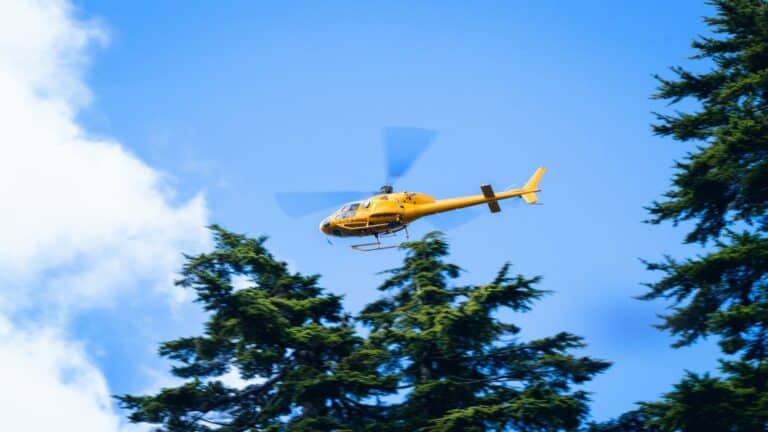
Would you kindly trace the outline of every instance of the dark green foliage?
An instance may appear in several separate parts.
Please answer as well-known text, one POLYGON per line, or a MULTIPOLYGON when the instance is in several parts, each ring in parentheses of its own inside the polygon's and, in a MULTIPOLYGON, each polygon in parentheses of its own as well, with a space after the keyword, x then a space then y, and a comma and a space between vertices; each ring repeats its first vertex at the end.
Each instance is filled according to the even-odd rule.
POLYGON ((665 220, 680 221, 690 219, 696 220, 696 227, 688 236, 689 241, 703 242, 718 237, 726 226, 738 221, 753 224, 765 231, 768 221, 765 214, 768 201, 768 101, 768 8, 764 0, 716 0, 711 2, 718 10, 717 16, 705 19, 715 34, 723 37, 701 38, 691 45, 699 52, 693 58, 710 60, 715 67, 706 73, 694 73, 679 67, 673 68, 677 80, 659 79, 661 83, 656 98, 669 100, 674 103, 684 99, 692 99, 700 103, 700 109, 692 113, 677 112, 673 115, 657 115, 660 121, 653 129, 658 134, 684 141, 697 140, 705 143, 677 164, 678 172, 674 180, 675 188, 666 194, 668 201, 654 203, 650 210, 656 223, 665 220))
POLYGON ((386 371, 400 376, 400 389, 405 392, 404 401, 395 406, 388 424, 381 424, 381 430, 446 432, 499 430, 536 431, 575 430, 587 412, 587 393, 571 389, 572 385, 586 382, 608 367, 608 363, 585 357, 577 357, 568 352, 584 346, 581 338, 567 333, 525 343, 517 340, 518 327, 499 320, 497 313, 502 309, 518 312, 528 311, 533 302, 546 292, 534 288, 540 279, 509 275, 510 265, 505 265, 492 282, 479 286, 451 286, 449 281, 459 275, 459 268, 443 261, 449 247, 438 233, 431 233, 421 241, 406 243, 407 256, 402 267, 389 271, 390 277, 380 288, 392 294, 369 305, 361 313, 361 320, 370 328, 369 345, 382 352, 388 351, 386 371))
POLYGON ((407 253, 403 267, 391 271, 382 288, 395 294, 367 305, 360 319, 372 329, 367 340, 358 336, 348 318, 343 314, 339 297, 327 294, 315 285, 318 277, 289 273, 284 263, 275 260, 263 247, 264 239, 251 239, 213 226, 216 248, 212 252, 188 257, 178 284, 196 290, 197 299, 210 314, 203 336, 183 338, 161 344, 160 354, 174 361, 173 374, 186 381, 181 386, 164 389, 154 396, 120 396, 121 405, 129 411, 131 421, 157 424, 160 431, 267 431, 272 432, 305 431, 541 431, 576 430, 587 413, 588 395, 571 387, 585 382, 608 367, 608 363, 574 355, 569 351, 585 346, 579 337, 566 333, 525 343, 517 340, 518 327, 500 321, 495 314, 502 308, 523 313, 545 293, 533 287, 540 279, 509 275, 510 265, 505 265, 489 285, 449 287, 450 280, 458 276, 460 268, 442 261, 449 248, 437 232, 405 245, 407 253), (242 388, 230 388, 219 378, 234 369, 250 384, 242 388), (232 286, 234 277, 246 277, 252 285, 239 291, 232 286), (377 401, 382 396, 394 396, 397 402, 386 405, 377 401))
POLYGON ((692 44, 699 51, 695 58, 710 60, 714 67, 709 72, 695 73, 674 67, 677 80, 662 79, 657 97, 675 102, 691 98, 701 104, 696 112, 659 115, 660 123, 654 127, 655 133, 681 140, 698 140, 704 143, 678 164, 672 190, 666 194, 667 200, 654 203, 650 210, 654 222, 691 220, 696 223, 687 238, 687 242, 714 243, 713 251, 704 256, 680 262, 668 258, 662 263, 649 264, 650 269, 663 271, 667 276, 652 286, 643 299, 670 298, 677 304, 674 312, 664 317, 662 327, 680 336, 677 346, 690 344, 702 336, 718 334, 727 353, 743 352, 748 360, 764 358, 768 348, 768 250, 766 207, 768 203, 768 4, 763 0, 720 0, 712 2, 718 9, 717 17, 706 19, 718 37, 699 39, 692 44))
POLYGON ((649 416, 641 410, 634 410, 623 414, 617 419, 602 423, 593 423, 585 430, 588 432, 660 432, 661 429, 648 424, 649 416))
POLYGON ((369 348, 363 349, 363 341, 342 311, 340 297, 327 294, 316 285, 318 277, 291 273, 263 247, 264 238, 252 239, 212 226, 216 246, 213 252, 188 257, 178 284, 196 290, 197 299, 210 314, 203 336, 183 338, 161 344, 160 354, 176 362, 172 374, 186 380, 185 385, 164 389, 155 396, 120 396, 121 405, 130 411, 130 421, 160 424, 162 431, 296 431, 363 430, 367 423, 376 418, 379 408, 361 403, 366 397, 393 392, 394 382, 376 373, 372 360, 382 355, 369 348), (241 389, 227 387, 218 379, 230 370, 235 370, 251 384, 241 389), (237 291, 232 282, 235 276, 246 277, 251 286, 237 291))
MULTIPOLYGON (((768 426, 765 413, 768 408, 768 394, 766 386, 768 377, 764 365, 761 370, 738 370, 733 378, 725 379, 712 377, 707 374, 701 376, 688 372, 680 383, 676 384, 673 391, 664 395, 663 401, 652 403, 641 403, 642 409, 650 419, 647 424, 663 431, 714 431, 765 432, 768 426)), ((738 368, 751 368, 747 363, 738 362, 731 365, 725 365, 725 369, 734 366, 738 368)))
POLYGON ((676 165, 677 172, 664 201, 654 203, 649 209, 653 223, 691 221, 693 226, 685 242, 707 245, 707 253, 681 261, 666 257, 663 262, 647 264, 649 269, 663 272, 665 276, 658 282, 649 285, 650 291, 641 298, 648 300, 662 298, 672 300, 674 306, 659 327, 677 336, 676 348, 691 344, 703 337, 716 335, 724 353, 733 357, 721 363, 721 377, 690 373, 658 402, 640 404, 641 422, 663 431, 722 431, 735 432, 768 431, 768 374, 768 218, 766 211, 768 204, 768 3, 764 0, 714 0, 717 16, 705 19, 716 36, 699 38, 692 44, 698 53, 692 58, 706 61, 708 71, 699 73, 673 67, 676 79, 661 79, 657 98, 676 103, 682 100, 694 101, 695 111, 658 116, 655 133, 682 141, 699 141, 697 148, 676 165))
POLYGON ((668 276, 651 286, 651 292, 641 298, 648 299, 659 297, 671 298, 678 302, 688 300, 687 306, 675 308, 675 313, 665 317, 665 322, 659 327, 681 336, 675 346, 688 345, 700 337, 715 333, 721 337, 721 347, 728 354, 742 352, 747 359, 765 359, 768 349, 765 326, 768 321, 768 292, 765 279, 768 268, 768 239, 759 234, 747 233, 737 234, 729 233, 727 242, 715 241, 716 249, 704 256, 680 262, 667 258, 665 262, 648 264, 649 269, 664 271, 668 276))

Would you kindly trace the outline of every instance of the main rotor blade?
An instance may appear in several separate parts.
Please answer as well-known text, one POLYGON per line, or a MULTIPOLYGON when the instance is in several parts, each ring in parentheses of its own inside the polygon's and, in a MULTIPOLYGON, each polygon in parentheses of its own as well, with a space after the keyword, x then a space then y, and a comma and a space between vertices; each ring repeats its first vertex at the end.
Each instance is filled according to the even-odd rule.
POLYGON ((426 129, 411 127, 390 127, 384 129, 384 140, 387 163, 387 184, 391 184, 397 179, 404 175, 415 161, 435 139, 437 135, 436 131, 426 129))
POLYGON ((442 231, 448 231, 459 227, 475 219, 483 213, 483 209, 472 207, 432 215, 427 217, 427 220, 436 228, 442 231))
MULTIPOLYGON (((434 227, 442 231, 446 231, 454 229, 467 224, 481 215, 487 210, 486 205, 481 205, 455 210, 428 216, 427 219, 434 227)), ((520 198, 512 198, 507 200, 499 201, 502 209, 510 209, 520 207, 523 200, 520 198)))
POLYGON ((286 214, 292 217, 299 217, 322 210, 340 206, 345 203, 352 201, 360 200, 371 195, 370 193, 358 191, 338 191, 334 192, 286 192, 274 194, 279 205, 286 214))

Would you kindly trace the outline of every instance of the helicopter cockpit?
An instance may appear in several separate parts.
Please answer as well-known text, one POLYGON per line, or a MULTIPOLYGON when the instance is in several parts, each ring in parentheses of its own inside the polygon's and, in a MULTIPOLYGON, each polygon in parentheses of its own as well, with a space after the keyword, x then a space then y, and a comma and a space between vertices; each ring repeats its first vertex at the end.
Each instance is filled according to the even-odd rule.
POLYGON ((360 202, 355 202, 346 204, 336 211, 334 217, 336 219, 345 219, 349 218, 354 217, 355 213, 362 203, 360 202))

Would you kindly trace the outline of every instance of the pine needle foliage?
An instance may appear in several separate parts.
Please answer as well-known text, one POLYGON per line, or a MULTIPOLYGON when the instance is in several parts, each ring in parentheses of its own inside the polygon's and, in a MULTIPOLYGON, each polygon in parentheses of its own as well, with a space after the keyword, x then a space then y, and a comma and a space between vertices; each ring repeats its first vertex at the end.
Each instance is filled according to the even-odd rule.
POLYGON ((239 431, 287 432, 363 430, 381 414, 378 407, 364 404, 363 399, 393 392, 394 381, 377 373, 373 360, 381 357, 381 353, 365 348, 349 317, 342 312, 341 298, 327 293, 317 286, 318 276, 306 276, 289 271, 286 264, 275 259, 264 247, 265 238, 254 239, 211 226, 216 245, 212 252, 187 257, 178 284, 196 291, 197 300, 210 315, 203 336, 186 337, 163 343, 158 354, 175 362, 172 374, 186 381, 178 387, 165 388, 153 396, 119 396, 119 401, 130 413, 130 421, 161 425, 155 430, 168 432, 239 431), (229 386, 222 381, 222 375, 234 370, 248 384, 241 388, 229 386), (250 281, 246 289, 237 289, 233 284, 236 276, 250 281))
POLYGON ((693 111, 657 115, 658 122, 653 128, 656 134, 677 140, 696 142, 698 147, 675 165, 676 173, 664 200, 655 202, 649 208, 652 223, 689 221, 692 227, 684 241, 706 245, 706 253, 679 261, 666 256, 661 262, 648 263, 648 268, 665 274, 660 281, 648 285, 649 290, 641 299, 667 299, 673 304, 658 327, 677 336, 674 348, 690 345, 705 337, 714 335, 726 357, 722 360, 719 376, 689 372, 659 401, 642 403, 634 418, 643 422, 624 423, 624 431, 659 431, 768 432, 768 202, 768 3, 764 0, 712 0, 716 15, 705 19, 713 35, 699 38, 691 44, 697 53, 692 58, 703 62, 707 71, 699 73, 680 67, 671 68, 676 77, 670 79, 658 77, 660 84, 656 97, 674 104, 684 100, 693 102, 693 111))
POLYGON ((687 235, 686 242, 710 244, 709 253, 682 261, 667 257, 662 262, 648 263, 648 268, 666 275, 660 282, 652 284, 644 299, 663 298, 673 300, 675 307, 659 327, 679 336, 676 346, 688 345, 705 336, 717 335, 725 352, 729 354, 742 353, 747 360, 764 359, 768 353, 768 182, 768 3, 764 0, 717 0, 711 2, 717 10, 716 16, 705 19, 716 36, 700 38, 692 43, 697 52, 693 59, 705 60, 712 64, 712 69, 702 73, 691 72, 680 67, 673 68, 676 79, 659 78, 660 86, 656 97, 675 103, 684 99, 697 101, 699 108, 692 112, 678 112, 672 115, 658 114, 659 123, 654 126, 655 133, 682 141, 695 140, 701 144, 682 161, 677 163, 672 189, 666 193, 664 201, 656 202, 649 208, 653 223, 693 221, 693 228, 687 235))
POLYGON ((406 256, 401 267, 387 271, 389 277, 379 288, 388 295, 368 305, 359 317, 370 330, 368 344, 381 352, 388 352, 384 371, 399 378, 399 389, 404 392, 402 402, 393 407, 389 422, 381 425, 379 430, 411 432, 543 431, 576 430, 588 412, 588 393, 572 387, 586 382, 609 366, 607 362, 574 355, 571 351, 585 346, 580 337, 564 332, 542 339, 525 342, 518 340, 519 327, 499 318, 500 312, 525 312, 547 292, 535 288, 541 278, 510 274, 510 264, 504 265, 493 280, 486 284, 459 286, 450 283, 459 276, 460 267, 444 262, 449 247, 441 234, 434 232, 419 241, 403 244, 406 256))
POLYGON ((510 274, 510 264, 505 264, 494 279, 486 285, 451 286, 461 269, 444 261, 449 246, 438 232, 406 244, 404 266, 390 271, 381 289, 389 295, 366 306, 357 322, 369 328, 366 337, 360 336, 351 318, 342 311, 341 297, 329 294, 317 286, 318 277, 289 272, 286 264, 275 259, 264 247, 264 238, 253 239, 212 225, 215 246, 212 252, 187 257, 178 284, 195 291, 197 300, 209 314, 203 336, 179 338, 162 344, 159 353, 173 362, 172 374, 184 382, 151 395, 125 395, 117 397, 132 422, 153 424, 158 432, 222 432, 245 431, 286 432, 330 431, 347 432, 549 431, 576 430, 588 413, 588 393, 574 388, 609 367, 607 362, 574 355, 571 351, 585 347, 582 339, 566 332, 524 343, 518 340, 519 327, 498 319, 500 311, 525 312, 546 292, 535 288, 540 279, 510 274), (223 377, 234 370, 246 385, 234 385, 223 377), (247 287, 235 286, 243 278, 250 281, 247 287))

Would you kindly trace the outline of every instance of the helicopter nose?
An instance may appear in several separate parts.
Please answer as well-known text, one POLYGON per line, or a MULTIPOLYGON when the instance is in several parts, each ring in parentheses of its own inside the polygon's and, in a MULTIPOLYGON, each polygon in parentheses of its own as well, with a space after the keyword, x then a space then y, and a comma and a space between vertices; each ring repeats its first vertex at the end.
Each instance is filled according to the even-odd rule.
POLYGON ((319 227, 320 231, 326 235, 330 235, 332 231, 330 220, 329 218, 325 218, 321 223, 319 227))

